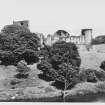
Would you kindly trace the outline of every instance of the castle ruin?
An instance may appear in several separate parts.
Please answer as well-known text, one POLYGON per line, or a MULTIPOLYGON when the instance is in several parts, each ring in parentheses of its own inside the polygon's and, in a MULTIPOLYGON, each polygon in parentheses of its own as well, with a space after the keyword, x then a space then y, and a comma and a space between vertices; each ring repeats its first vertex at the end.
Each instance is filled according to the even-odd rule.
POLYGON ((29 21, 28 20, 25 20, 21 21, 13 21, 13 25, 17 25, 27 28, 29 28, 29 21))
POLYGON ((91 44, 92 36, 92 29, 82 29, 81 31, 81 35, 79 36, 75 36, 71 35, 67 32, 63 30, 59 30, 52 35, 48 35, 45 41, 46 45, 50 45, 50 46, 57 41, 63 41, 75 43, 78 47, 78 48, 82 48, 83 49, 91 44))
MULTIPOLYGON (((90 29, 82 29, 81 32, 82 33, 78 36, 72 35, 67 32, 63 30, 59 30, 57 31, 52 35, 48 34, 46 39, 42 33, 36 33, 40 39, 40 43, 43 47, 43 42, 47 45, 51 46, 52 44, 58 41, 63 41, 75 43, 80 50, 81 48, 84 49, 88 46, 91 45, 92 37, 92 31, 94 30, 90 29)), ((29 29, 29 21, 28 20, 25 20, 21 21, 13 21, 14 26, 15 25, 18 25, 29 29)))

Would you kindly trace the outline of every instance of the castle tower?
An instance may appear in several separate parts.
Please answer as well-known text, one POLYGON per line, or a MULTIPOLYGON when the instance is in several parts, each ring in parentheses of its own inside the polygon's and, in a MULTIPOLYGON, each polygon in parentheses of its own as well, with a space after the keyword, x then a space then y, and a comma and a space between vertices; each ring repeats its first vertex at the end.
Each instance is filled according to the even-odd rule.
POLYGON ((81 34, 84 38, 85 45, 86 44, 90 44, 92 39, 92 31, 94 30, 90 29, 83 29, 81 30, 81 34))
POLYGON ((22 21, 13 21, 13 24, 16 25, 22 26, 26 28, 29 28, 29 21, 28 20, 24 20, 22 21))

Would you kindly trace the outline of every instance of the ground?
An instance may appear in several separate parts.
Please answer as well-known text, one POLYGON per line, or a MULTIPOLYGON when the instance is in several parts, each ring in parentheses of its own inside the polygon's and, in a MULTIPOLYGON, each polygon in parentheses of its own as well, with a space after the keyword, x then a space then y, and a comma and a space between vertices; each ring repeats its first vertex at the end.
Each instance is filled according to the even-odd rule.
MULTIPOLYGON (((0 66, 0 100, 6 100, 23 99, 35 99, 37 100, 38 98, 42 100, 39 101, 41 101, 46 98, 56 97, 60 97, 61 95, 61 90, 58 90, 54 87, 50 85, 51 83, 52 82, 47 82, 38 78, 38 74, 42 71, 37 70, 36 68, 36 64, 32 64, 34 65, 28 65, 31 69, 30 73, 29 78, 22 80, 18 80, 20 81, 17 85, 13 87, 10 83, 11 81, 15 79, 14 76, 17 72, 16 71, 16 67, 12 66, 0 66)), ((101 53, 93 51, 87 52, 89 51, 79 51, 82 60, 81 67, 82 68, 88 68, 95 69, 99 70, 100 68, 99 67, 102 61, 105 60, 105 53, 101 53)), ((77 84, 72 90, 67 91, 67 97, 72 96, 77 94, 81 94, 83 95, 87 92, 85 91, 92 92, 97 92, 101 89, 96 86, 99 86, 101 84, 102 86, 100 87, 104 89, 102 90, 105 90, 105 87, 103 87, 103 84, 105 84, 105 83, 93 84, 94 83, 79 83, 81 84, 77 84)))
POLYGON ((6 66, 1 66, 0 73, 0 100, 6 100, 21 99, 25 99, 40 98, 51 97, 55 97, 56 95, 59 96, 61 95, 61 91, 59 90, 58 90, 52 86, 50 86, 50 82, 46 82, 43 80, 39 79, 37 75, 41 72, 40 71, 36 69, 36 64, 32 65, 28 65, 31 69, 29 76, 27 79, 23 79, 21 80, 14 78, 14 76, 17 72, 16 71, 16 67, 12 66, 4 67, 6 66), (19 83, 15 86, 14 86, 9 83, 13 80, 16 80, 21 82, 19 83), (16 88, 13 88, 14 87, 16 88))

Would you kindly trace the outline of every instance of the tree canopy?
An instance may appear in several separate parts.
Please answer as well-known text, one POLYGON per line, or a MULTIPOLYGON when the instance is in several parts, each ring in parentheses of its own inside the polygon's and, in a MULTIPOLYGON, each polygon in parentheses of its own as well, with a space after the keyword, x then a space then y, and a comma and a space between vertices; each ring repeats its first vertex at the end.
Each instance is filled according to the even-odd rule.
POLYGON ((81 62, 81 61, 76 45, 72 43, 68 43, 63 41, 61 41, 59 42, 54 43, 51 47, 49 46, 45 46, 41 51, 41 56, 43 56, 43 57, 41 61, 37 66, 37 68, 43 71, 43 75, 47 75, 45 76, 48 77, 52 78, 52 80, 58 81, 64 83, 66 79, 71 85, 75 82, 74 81, 78 80, 75 78, 79 76, 75 76, 77 75, 79 71, 78 67, 80 66, 81 62))
MULTIPOLYGON (((28 57, 33 53, 35 54, 33 54, 34 56, 32 57, 37 56, 36 52, 38 51, 38 47, 40 47, 40 43, 39 42, 40 40, 37 35, 38 34, 32 33, 27 29, 23 27, 15 25, 8 25, 6 26, 2 29, 2 31, 0 35, 0 55, 1 61, 4 61, 1 63, 5 64, 5 60, 4 58, 10 59, 10 57, 14 57, 12 58, 11 59, 16 62, 11 62, 9 59, 8 62, 7 61, 6 65, 10 64, 14 64, 14 63, 18 62, 18 61, 23 59, 26 58, 25 55, 27 51, 27 57, 28 57), (8 52, 10 53, 9 55, 12 54, 10 55, 12 56, 8 56, 8 52)), ((29 63, 28 60, 27 62, 29 63)))

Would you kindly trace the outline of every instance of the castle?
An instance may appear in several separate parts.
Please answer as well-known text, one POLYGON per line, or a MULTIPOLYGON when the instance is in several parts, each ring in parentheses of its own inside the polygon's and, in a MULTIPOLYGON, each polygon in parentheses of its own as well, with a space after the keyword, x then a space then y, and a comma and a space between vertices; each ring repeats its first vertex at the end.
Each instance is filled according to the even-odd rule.
POLYGON ((85 49, 85 47, 89 46, 91 44, 92 36, 92 29, 82 29, 81 31, 81 35, 79 36, 75 36, 71 35, 67 32, 63 30, 59 30, 52 35, 48 35, 45 41, 46 45, 50 45, 50 46, 57 41, 61 41, 72 42, 76 44, 78 48, 82 49, 80 48, 85 49))
POLYGON ((29 21, 28 20, 25 20, 21 21, 13 21, 13 25, 17 25, 27 28, 29 28, 29 21))
MULTIPOLYGON (((52 35, 49 34, 49 36, 48 34, 46 39, 42 33, 36 33, 40 39, 40 43, 43 47, 43 42, 47 45, 51 46, 51 45, 57 41, 61 41, 72 42, 76 44, 78 48, 82 49, 80 48, 84 49, 88 46, 90 45, 92 38, 92 29, 82 29, 81 31, 81 35, 77 36, 69 34, 69 33, 64 30, 59 30, 57 31, 52 35)), ((23 20, 25 21, 13 21, 13 24, 16 25, 22 26, 26 28, 29 28, 29 21, 27 20, 23 20)))

